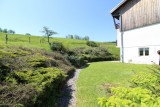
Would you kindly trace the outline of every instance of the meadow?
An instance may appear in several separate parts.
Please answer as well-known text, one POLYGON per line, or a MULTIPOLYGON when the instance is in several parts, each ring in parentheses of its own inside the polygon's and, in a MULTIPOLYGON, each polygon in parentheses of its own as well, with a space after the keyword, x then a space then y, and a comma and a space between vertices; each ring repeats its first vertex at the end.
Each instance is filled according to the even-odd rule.
MULTIPOLYGON (((47 41, 47 37, 41 36, 31 36, 19 34, 8 34, 8 42, 7 46, 21 46, 28 47, 39 48, 44 49, 48 51, 52 51, 50 49, 50 47, 47 41), (30 41, 29 43, 29 39, 30 37, 30 41)), ((53 42, 62 42, 65 47, 71 49, 79 47, 88 47, 88 48, 90 47, 86 45, 86 41, 84 40, 78 40, 74 39, 62 38, 51 37, 50 40, 51 44, 53 42)), ((116 44, 115 43, 107 42, 97 42, 99 45, 107 48, 111 54, 113 54, 119 56, 119 48, 116 48, 116 44)), ((6 46, 6 36, 5 34, 0 32, 0 41, 1 45, 2 45, 6 46)))
POLYGON ((90 63, 88 67, 83 69, 80 74, 77 83, 77 107, 96 107, 98 106, 97 102, 97 98, 102 97, 106 97, 106 87, 111 86, 123 86, 128 87, 130 84, 130 78, 133 76, 134 72, 142 72, 140 71, 146 72, 150 70, 149 67, 150 69, 151 65, 147 65, 129 64, 125 64, 117 62, 98 62, 94 63, 90 63))

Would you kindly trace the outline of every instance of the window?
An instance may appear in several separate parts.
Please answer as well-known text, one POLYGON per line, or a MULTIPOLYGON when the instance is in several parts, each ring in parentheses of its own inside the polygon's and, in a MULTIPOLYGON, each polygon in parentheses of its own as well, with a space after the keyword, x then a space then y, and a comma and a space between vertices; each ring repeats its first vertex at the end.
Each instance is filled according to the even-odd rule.
POLYGON ((149 48, 139 48, 139 56, 149 56, 149 48))
POLYGON ((149 48, 145 48, 145 56, 148 56, 149 54, 149 48))
POLYGON ((140 48, 139 51, 139 55, 142 56, 143 56, 143 48, 140 48))

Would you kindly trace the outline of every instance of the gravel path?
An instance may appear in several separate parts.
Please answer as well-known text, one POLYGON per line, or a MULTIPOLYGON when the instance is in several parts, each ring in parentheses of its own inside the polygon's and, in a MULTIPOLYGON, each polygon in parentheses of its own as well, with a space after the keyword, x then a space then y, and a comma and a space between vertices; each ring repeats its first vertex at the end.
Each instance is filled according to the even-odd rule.
POLYGON ((63 90, 62 91, 62 96, 64 97, 60 98, 60 102, 59 107, 76 107, 76 82, 78 78, 79 74, 81 70, 82 69, 77 69, 72 76, 67 82, 66 85, 65 85, 63 90))

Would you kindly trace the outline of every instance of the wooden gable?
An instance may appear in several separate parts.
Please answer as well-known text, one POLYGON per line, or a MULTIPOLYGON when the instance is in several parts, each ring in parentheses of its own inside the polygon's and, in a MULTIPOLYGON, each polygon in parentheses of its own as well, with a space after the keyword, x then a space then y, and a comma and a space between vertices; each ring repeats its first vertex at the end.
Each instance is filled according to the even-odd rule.
POLYGON ((121 16, 121 21, 120 21, 121 25, 121 30, 124 31, 130 30, 133 29, 150 25, 158 23, 160 23, 160 0, 125 0, 125 2, 120 5, 115 9, 111 12, 112 16, 118 20, 120 20, 120 19, 121 16))

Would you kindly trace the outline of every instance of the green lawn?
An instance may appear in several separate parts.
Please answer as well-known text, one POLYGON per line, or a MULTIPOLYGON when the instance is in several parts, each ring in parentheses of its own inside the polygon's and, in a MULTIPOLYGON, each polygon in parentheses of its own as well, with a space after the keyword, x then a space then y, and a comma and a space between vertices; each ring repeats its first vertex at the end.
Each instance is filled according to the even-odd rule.
POLYGON ((116 62, 99 62, 95 63, 92 63, 86 68, 82 70, 79 76, 79 78, 77 82, 77 107, 97 107, 97 100, 95 100, 99 97, 103 97, 106 95, 104 89, 102 85, 106 83, 117 84, 115 85, 125 86, 129 86, 129 81, 131 77, 134 73, 132 71, 136 72, 145 71, 145 72, 150 70, 147 68, 152 66, 151 65, 147 65, 129 64, 124 64, 116 62))

